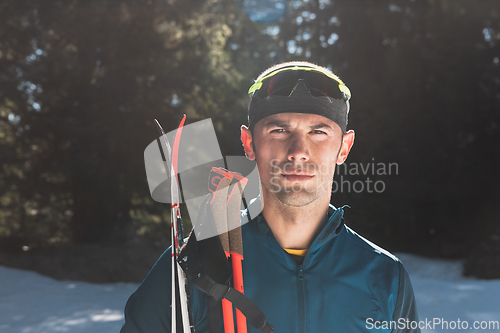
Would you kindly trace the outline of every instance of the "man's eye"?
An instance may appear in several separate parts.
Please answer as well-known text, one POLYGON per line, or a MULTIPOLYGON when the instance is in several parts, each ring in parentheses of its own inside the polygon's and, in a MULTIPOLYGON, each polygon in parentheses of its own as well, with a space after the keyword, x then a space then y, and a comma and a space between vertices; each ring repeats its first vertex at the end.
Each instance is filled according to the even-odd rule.
POLYGON ((313 130, 313 133, 316 134, 325 134, 326 136, 327 133, 321 130, 313 130))
POLYGON ((272 129, 271 133, 284 133, 285 131, 286 130, 282 128, 278 128, 273 130, 272 129))

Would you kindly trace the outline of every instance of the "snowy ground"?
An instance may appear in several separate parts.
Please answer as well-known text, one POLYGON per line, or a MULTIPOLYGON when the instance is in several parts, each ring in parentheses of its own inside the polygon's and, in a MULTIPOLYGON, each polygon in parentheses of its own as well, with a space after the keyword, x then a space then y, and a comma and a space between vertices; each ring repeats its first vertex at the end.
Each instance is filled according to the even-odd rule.
MULTIPOLYGON (((123 322, 123 307, 130 294, 137 288, 137 284, 116 283, 112 284, 93 284, 78 282, 54 280, 29 271, 0 267, 0 333, 35 333, 70 332, 78 333, 88 332, 99 333, 118 332, 123 322)), ((464 278, 460 274, 462 266, 460 262, 427 259, 407 254, 399 254, 411 277, 417 300, 422 326, 427 319, 427 328, 421 332, 452 332, 458 330, 449 328, 458 325, 463 329, 466 322, 469 332, 500 332, 497 328, 484 328, 490 321, 500 322, 500 280, 488 281, 464 278), (475 321, 484 329, 471 329, 475 321), (441 324, 438 320, 448 321, 448 330, 441 324)))
POLYGON ((136 284, 115 283, 111 284, 93 284, 81 282, 59 281, 45 277, 33 272, 8 268, 0 266, 0 333, 14 333, 70 332, 78 333, 89 332, 98 333, 119 332, 123 319, 123 308, 127 299, 137 288, 136 284))

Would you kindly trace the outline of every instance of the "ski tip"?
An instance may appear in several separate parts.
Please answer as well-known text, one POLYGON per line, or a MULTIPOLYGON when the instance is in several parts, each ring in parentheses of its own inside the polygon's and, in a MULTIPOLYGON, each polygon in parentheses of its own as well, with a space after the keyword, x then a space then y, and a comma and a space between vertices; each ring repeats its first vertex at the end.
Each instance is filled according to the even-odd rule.
POLYGON ((154 119, 154 121, 159 131, 163 136, 165 133, 162 127, 157 119, 154 119))
MULTIPOLYGON (((161 125, 157 119, 154 119, 154 121, 159 131, 162 135, 165 135, 165 132, 161 125)), ((186 113, 185 115, 184 113, 183 116, 179 124, 178 128, 182 128, 184 125, 185 121, 187 117, 186 113)))
POLYGON ((185 115, 184 113, 183 116, 179 124, 178 128, 180 128, 184 126, 185 121, 187 117, 186 113, 185 115))

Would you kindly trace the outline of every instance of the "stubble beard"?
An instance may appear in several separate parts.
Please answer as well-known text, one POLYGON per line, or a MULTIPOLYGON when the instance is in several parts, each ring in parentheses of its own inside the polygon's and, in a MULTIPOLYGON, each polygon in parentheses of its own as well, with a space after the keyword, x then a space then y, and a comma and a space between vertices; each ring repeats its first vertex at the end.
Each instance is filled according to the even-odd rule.
MULTIPOLYGON (((284 186, 282 182, 274 183, 270 181, 260 179, 260 187, 261 197, 269 196, 285 205, 295 207, 303 207, 315 201, 323 195, 328 195, 328 202, 331 199, 334 173, 336 168, 335 162, 339 155, 342 147, 342 144, 338 150, 335 159, 331 162, 333 166, 332 170, 328 170, 327 175, 321 174, 321 168, 319 168, 320 172, 315 177, 321 177, 321 181, 314 186, 313 189, 308 189, 304 188, 300 191, 293 191, 293 186, 292 188, 284 186)), ((256 155, 256 161, 258 166, 257 150, 254 144, 253 148, 256 155)), ((271 179, 273 179, 273 174, 271 173, 271 179)), ((312 163, 317 169, 316 164, 312 163)))
MULTIPOLYGON (((310 204, 326 195, 330 201, 333 178, 333 170, 329 170, 325 173, 319 172, 315 172, 313 181, 303 182, 292 182, 283 180, 280 172, 272 173, 270 178, 263 181, 261 180, 262 191, 266 192, 263 196, 268 196, 275 200, 276 200, 287 206, 298 207, 303 207, 310 204)), ((312 163, 308 163, 309 170, 303 169, 307 171, 311 170, 323 170, 312 163)), ((280 170, 285 169, 282 165, 277 167, 280 170)))

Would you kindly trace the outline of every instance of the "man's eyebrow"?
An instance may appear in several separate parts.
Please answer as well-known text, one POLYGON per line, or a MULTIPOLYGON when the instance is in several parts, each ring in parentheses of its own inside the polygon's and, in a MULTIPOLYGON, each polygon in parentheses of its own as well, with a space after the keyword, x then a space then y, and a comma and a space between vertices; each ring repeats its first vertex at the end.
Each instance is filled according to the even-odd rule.
POLYGON ((286 129, 291 127, 290 126, 288 123, 282 121, 276 120, 272 120, 268 122, 267 122, 262 126, 266 128, 273 127, 278 127, 286 129))
MULTIPOLYGON (((281 128, 288 129, 291 127, 289 123, 281 120, 270 120, 270 121, 263 124, 263 128, 277 127, 281 128)), ((326 123, 321 122, 310 126, 309 127, 310 130, 324 129, 327 130, 334 131, 334 130, 331 126, 326 123)))
POLYGON ((311 125, 310 128, 311 130, 324 129, 334 130, 333 129, 330 125, 329 125, 325 123, 317 123, 319 124, 311 125))

